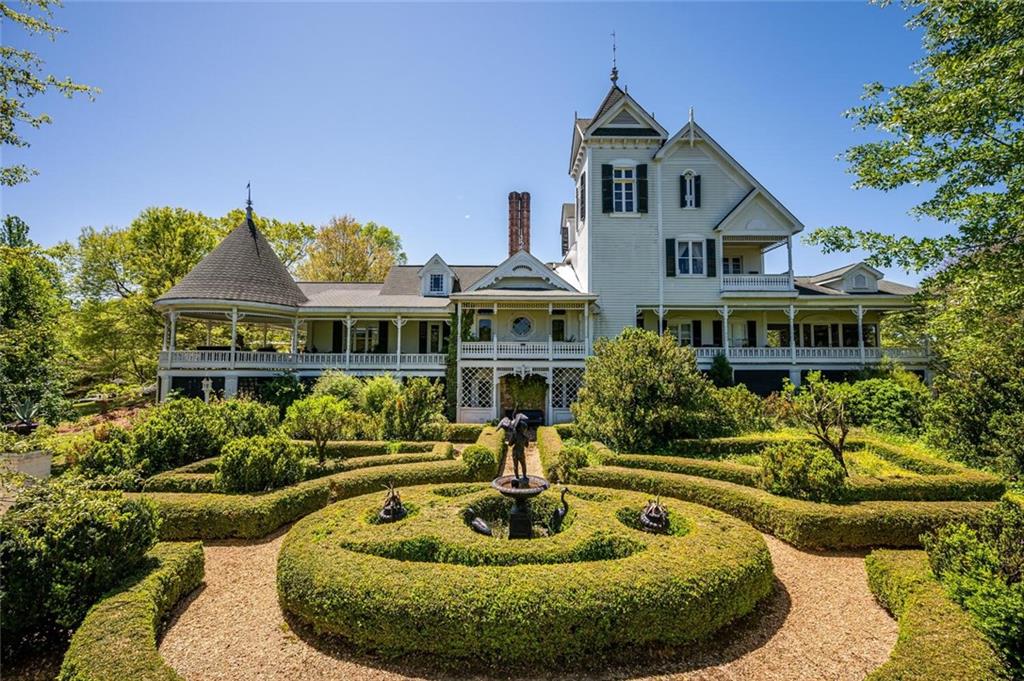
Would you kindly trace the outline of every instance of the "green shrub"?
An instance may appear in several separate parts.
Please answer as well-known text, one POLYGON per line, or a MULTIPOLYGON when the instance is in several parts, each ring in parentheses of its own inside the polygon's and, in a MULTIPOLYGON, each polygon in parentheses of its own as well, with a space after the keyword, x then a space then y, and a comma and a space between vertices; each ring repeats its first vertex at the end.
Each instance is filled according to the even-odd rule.
POLYGON ((661 443, 687 437, 708 437, 727 434, 718 419, 712 384, 697 370, 693 349, 678 346, 673 339, 636 328, 626 328, 616 339, 600 339, 595 343, 593 356, 587 358, 584 383, 572 408, 578 434, 588 439, 601 441, 618 450, 633 451, 649 450, 661 443))
POLYGON ((971 614, 979 629, 989 637, 1016 678, 1024 675, 1024 545, 1024 508, 1007 498, 976 529, 963 524, 952 525, 939 529, 936 535, 926 538, 925 544, 932 569, 952 599, 971 614))
POLYGON ((357 406, 362 404, 364 384, 359 378, 337 370, 330 370, 323 373, 314 384, 312 391, 312 395, 330 395, 340 400, 346 401, 350 404, 357 406))
POLYGON ((462 450, 462 460, 471 479, 487 480, 498 476, 498 461, 493 451, 484 445, 480 444, 473 444, 462 450))
POLYGON ((562 423, 560 424, 556 424, 552 426, 563 440, 576 437, 576 427, 574 423, 562 423))
POLYGON ((382 374, 368 379, 363 387, 362 400, 362 408, 369 414, 379 415, 384 409, 385 405, 400 393, 401 385, 391 374, 382 374))
POLYGON ((921 535, 950 522, 977 523, 994 504, 987 502, 958 501, 942 502, 871 501, 839 505, 814 502, 778 496, 763 490, 723 481, 672 473, 631 469, 614 466, 593 466, 577 471, 578 484, 584 484, 655 493, 708 506, 735 516, 802 549, 839 549, 886 546, 891 547, 919 547, 921 535))
POLYGON ((846 472, 828 451, 797 441, 766 447, 761 454, 760 486, 773 493, 794 498, 818 501, 836 501, 843 496, 846 472))
POLYGON ((243 398, 217 402, 214 406, 219 415, 224 421, 226 439, 242 437, 268 436, 278 428, 280 420, 280 413, 274 406, 243 398))
POLYGON ((726 388, 734 385, 734 374, 732 366, 727 357, 723 352, 719 352, 714 357, 708 371, 708 377, 715 386, 719 388, 726 388))
POLYGON ((880 603, 899 620, 899 636, 888 661, 867 676, 867 681, 931 681, 937 679, 972 681, 996 681, 1005 677, 1001 664, 983 636, 972 625, 968 616, 947 597, 932 575, 924 551, 875 550, 866 557, 866 564, 869 586, 880 603))
POLYGON ((761 432, 771 430, 777 425, 775 420, 765 408, 761 398, 742 385, 716 389, 713 394, 717 407, 722 431, 737 434, 761 432))
POLYGON ((266 491, 298 482, 305 478, 305 468, 300 448, 281 435, 239 438, 228 443, 223 450, 215 484, 219 489, 229 492, 247 492, 266 491))
MULTIPOLYGON (((328 441, 324 448, 325 456, 331 458, 362 457, 389 453, 394 448, 401 452, 430 452, 436 443, 432 442, 386 441, 361 440, 355 441, 339 441, 328 441)), ((312 442, 300 441, 299 444, 315 447, 312 442)))
POLYGON ((854 382, 849 386, 847 404, 849 418, 852 425, 859 426, 868 426, 882 431, 912 435, 918 434, 923 426, 924 411, 929 397, 929 390, 912 374, 908 374, 912 379, 874 378, 854 382))
POLYGON ((355 420, 349 404, 330 395, 320 394, 298 400, 289 406, 286 413, 284 428, 292 437, 312 440, 314 444, 314 451, 320 464, 324 462, 327 442, 331 440, 352 439, 357 435, 355 420))
POLYGON ((797 390, 793 384, 785 380, 783 393, 789 404, 792 416, 813 436, 830 451, 839 464, 846 470, 845 461, 843 455, 850 424, 847 412, 848 388, 846 384, 832 383, 825 379, 820 371, 811 371, 797 390))
POLYGON ((18 652, 28 637, 39 634, 48 635, 76 627, 96 600, 138 565, 156 539, 158 526, 155 508, 147 501, 127 498, 119 492, 100 492, 87 489, 81 479, 65 477, 51 479, 21 490, 14 503, 0 518, 0 562, 3 566, 3 582, 0 588, 0 609, 4 613, 1 628, 4 657, 18 652))
MULTIPOLYGON (((364 519, 380 507, 380 493, 335 504, 297 523, 286 537, 278 559, 277 584, 282 608, 317 630, 344 637, 360 649, 370 649, 388 658, 427 653, 449 660, 470 660, 503 666, 550 667, 603 660, 608 653, 683 645, 707 637, 752 608, 773 589, 771 559, 763 539, 748 526, 709 509, 670 500, 665 503, 680 532, 656 536, 633 529, 619 516, 639 513, 648 495, 573 487, 570 512, 560 532, 537 542, 498 541, 477 536, 465 526, 465 508, 492 519, 507 514, 508 502, 491 490, 465 490, 453 496, 450 488, 429 487, 403 488, 403 501, 416 510, 398 524, 370 525, 364 519)), ((540 515, 557 505, 557 496, 548 492, 532 502, 540 515)))
POLYGON ((447 422, 444 416, 444 404, 443 389, 440 384, 423 377, 415 377, 408 380, 399 393, 393 396, 385 403, 381 413, 381 434, 384 439, 395 440, 436 440, 443 436, 443 431, 447 422))
POLYGON ((675 473, 711 478, 748 486, 758 486, 761 479, 760 468, 726 460, 721 461, 674 456, 620 454, 606 460, 605 463, 610 465, 675 473))
POLYGON ((143 420, 133 428, 136 451, 136 460, 144 475, 165 470, 213 456, 217 456, 228 437, 224 420, 218 413, 218 408, 198 399, 172 399, 146 411, 143 420))
POLYGON ((92 434, 83 444, 80 450, 75 453, 73 463, 82 474, 91 477, 115 475, 136 466, 136 446, 132 432, 120 426, 111 426, 95 429, 92 434))
POLYGON ((449 442, 460 443, 472 443, 476 441, 483 429, 483 424, 465 423, 450 423, 445 426, 444 439, 449 442))
POLYGON ((589 448, 577 442, 564 443, 555 428, 547 427, 540 427, 537 432, 537 446, 544 474, 552 482, 573 482, 575 470, 589 465, 591 453, 589 448))
POLYGON ((135 575, 91 609, 72 638, 57 681, 181 681, 181 677, 162 660, 156 645, 160 623, 168 616, 178 602, 202 583, 204 572, 204 557, 201 543, 161 543, 153 547, 135 575))
POLYGON ((302 397, 305 391, 303 386, 297 375, 292 372, 284 372, 260 384, 258 390, 258 400, 278 408, 279 416, 283 417, 291 404, 302 397))

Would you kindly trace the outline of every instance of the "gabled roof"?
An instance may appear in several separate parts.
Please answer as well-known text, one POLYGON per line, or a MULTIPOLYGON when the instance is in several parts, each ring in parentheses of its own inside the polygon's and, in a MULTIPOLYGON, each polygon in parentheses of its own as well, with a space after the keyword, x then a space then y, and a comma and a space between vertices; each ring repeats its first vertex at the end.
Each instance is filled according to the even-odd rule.
POLYGON ((450 275, 454 278, 456 273, 452 270, 439 254, 435 253, 417 272, 418 276, 422 276, 425 269, 434 266, 439 265, 450 275))
POLYGON ((168 291, 156 299, 155 303, 166 303, 178 300, 210 300, 248 302, 295 307, 304 303, 306 297, 263 235, 255 226, 250 217, 233 230, 183 278, 168 291))
MULTIPOLYGON (((765 197, 773 207, 778 210, 798 228, 794 231, 801 231, 804 225, 775 197, 733 157, 702 128, 695 121, 691 120, 661 146, 654 156, 655 161, 665 158, 677 142, 682 139, 689 139, 692 131, 694 140, 700 140, 704 142, 722 157, 732 169, 751 184, 757 192, 765 197)), ((721 225, 744 204, 753 198, 749 193, 730 212, 718 225, 721 225)))
MULTIPOLYGON (((380 292, 381 296, 398 295, 419 295, 421 291, 421 282, 419 273, 423 266, 417 265, 402 265, 391 267, 384 281, 380 292)), ((453 292, 464 290, 495 268, 491 265, 475 266, 449 265, 449 269, 454 273, 453 292)))
POLYGON ((730 227, 735 218, 741 214, 745 208, 761 197, 780 212, 784 217, 791 221, 792 225, 791 233, 795 233, 802 230, 803 225, 776 200, 758 185, 755 185, 714 227, 714 231, 724 231, 730 227))
POLYGON ((882 279, 885 275, 881 271, 863 262, 857 262, 819 274, 807 277, 807 280, 812 283, 820 284, 836 280, 854 269, 861 268, 865 269, 878 279, 882 279))
MULTIPOLYGON (((667 137, 668 133, 653 116, 642 107, 633 97, 613 83, 611 87, 592 118, 576 118, 574 122, 573 137, 571 149, 569 171, 571 175, 579 149, 585 136, 589 133, 599 130, 610 121, 627 105, 638 114, 641 122, 649 126, 659 137, 667 137)), ((640 126, 630 131, 637 136, 643 136, 640 126)), ((615 128, 618 133, 626 130, 615 128)))
POLYGON ((501 289, 500 280, 507 278, 536 278, 543 283, 543 289, 559 289, 566 292, 578 293, 575 287, 568 283, 550 267, 525 250, 521 250, 511 256, 484 276, 479 279, 471 286, 462 288, 465 292, 470 293, 486 289, 501 289))

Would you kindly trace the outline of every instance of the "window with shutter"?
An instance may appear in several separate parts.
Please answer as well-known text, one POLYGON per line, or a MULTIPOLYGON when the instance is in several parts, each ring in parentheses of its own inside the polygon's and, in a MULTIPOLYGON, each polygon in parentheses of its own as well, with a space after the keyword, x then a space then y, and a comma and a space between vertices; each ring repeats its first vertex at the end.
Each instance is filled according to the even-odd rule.
POLYGON ((637 213, 648 213, 648 191, 647 164, 641 164, 636 167, 637 195, 637 213))
POLYGON ((680 207, 690 209, 697 207, 696 198, 696 183, 699 178, 693 171, 686 171, 680 178, 680 207))
POLYGON ((679 240, 676 245, 677 261, 676 271, 680 275, 694 274, 695 275, 703 275, 705 270, 705 242, 697 240, 692 241, 684 240, 679 240))
POLYGON ((637 204, 637 186, 636 169, 632 167, 616 167, 613 171, 613 213, 631 213, 636 212, 637 204))
POLYGON ((579 200, 579 214, 578 219, 580 223, 586 220, 587 194, 587 177, 585 171, 580 177, 579 200))
POLYGON ((666 239, 665 244, 665 272, 667 277, 676 277, 676 241, 673 239, 666 239))
POLYGON ((602 213, 613 213, 613 166, 609 164, 602 164, 601 168, 602 178, 602 213))

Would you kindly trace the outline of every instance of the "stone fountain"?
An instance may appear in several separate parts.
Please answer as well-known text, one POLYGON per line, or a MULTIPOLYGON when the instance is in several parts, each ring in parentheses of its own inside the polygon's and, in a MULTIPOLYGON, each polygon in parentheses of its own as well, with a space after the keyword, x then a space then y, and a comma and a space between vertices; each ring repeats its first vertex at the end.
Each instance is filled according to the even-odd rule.
POLYGON ((513 464, 513 475, 500 476, 492 481, 492 487, 506 497, 512 499, 513 505, 509 515, 509 539, 529 539, 533 537, 532 519, 529 504, 530 499, 547 490, 549 485, 547 480, 539 476, 529 475, 526 470, 525 449, 528 443, 527 429, 528 419, 523 413, 517 413, 511 418, 503 418, 499 425, 506 433, 506 445, 510 447, 513 464))

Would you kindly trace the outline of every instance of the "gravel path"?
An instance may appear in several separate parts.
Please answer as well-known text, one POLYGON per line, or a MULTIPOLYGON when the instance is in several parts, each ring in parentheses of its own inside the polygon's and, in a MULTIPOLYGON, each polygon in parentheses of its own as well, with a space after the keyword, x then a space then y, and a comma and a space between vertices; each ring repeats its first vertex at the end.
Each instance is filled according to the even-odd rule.
MULTIPOLYGON (((668 679, 699 681, 758 679, 781 681, 859 680, 887 659, 896 639, 896 624, 875 602, 867 587, 862 554, 808 554, 766 535, 775 566, 777 590, 757 611, 711 641, 686 652, 686 660, 656 660, 574 676, 557 676, 541 678, 668 679)), ((315 647, 291 630, 278 607, 275 583, 275 565, 284 530, 257 543, 220 542, 206 543, 206 585, 183 604, 159 646, 164 659, 190 681, 281 680, 321 681, 331 679, 351 681, 419 678, 442 679, 486 678, 406 668, 352 653, 341 644, 317 642, 315 647)), ((498 678, 526 678, 520 668, 498 678)))

